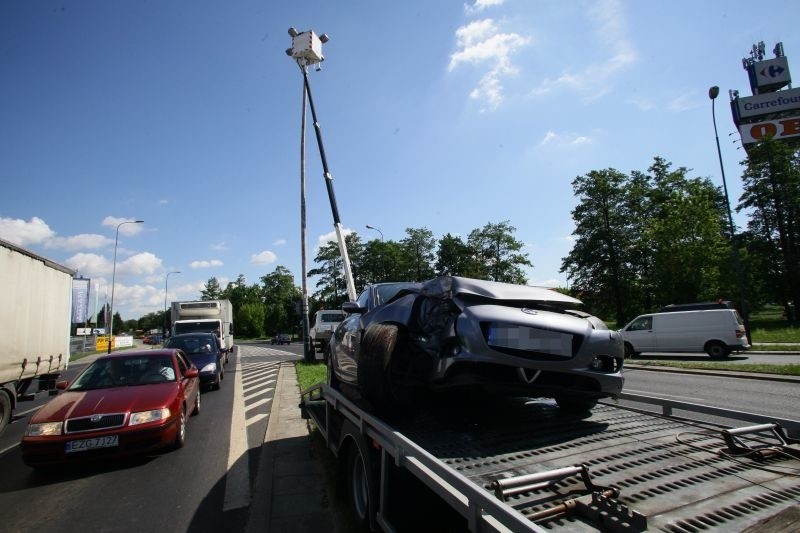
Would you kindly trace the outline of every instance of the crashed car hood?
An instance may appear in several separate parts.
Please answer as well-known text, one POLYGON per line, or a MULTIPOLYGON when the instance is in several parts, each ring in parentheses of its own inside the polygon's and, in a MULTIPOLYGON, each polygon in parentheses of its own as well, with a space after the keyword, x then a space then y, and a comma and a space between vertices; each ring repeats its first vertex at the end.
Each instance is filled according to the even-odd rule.
POLYGON ((177 394, 179 385, 177 382, 162 383, 137 386, 119 387, 81 391, 66 391, 51 400, 32 417, 31 422, 36 423, 48 421, 61 421, 70 418, 84 417, 99 413, 119 413, 151 410, 170 406, 177 394))
POLYGON ((473 297, 512 301, 533 301, 552 304, 562 307, 575 307, 581 305, 581 301, 553 290, 539 287, 535 287, 449 276, 441 276, 425 283, 420 290, 421 294, 440 298, 461 299, 473 297))

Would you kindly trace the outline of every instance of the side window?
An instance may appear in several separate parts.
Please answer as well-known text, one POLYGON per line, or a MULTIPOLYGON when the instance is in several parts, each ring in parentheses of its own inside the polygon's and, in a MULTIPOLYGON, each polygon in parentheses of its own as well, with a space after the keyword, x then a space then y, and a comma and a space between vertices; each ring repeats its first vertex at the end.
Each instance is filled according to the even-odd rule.
POLYGON ((652 330, 652 317, 643 317, 638 319, 632 323, 628 329, 629 331, 633 331, 652 330))
POLYGON ((364 291, 359 296, 357 300, 357 305, 358 303, 359 307, 365 308, 368 306, 369 298, 369 291, 368 289, 364 291))
POLYGON ((181 352, 176 353, 178 362, 179 370, 181 376, 185 376, 186 373, 189 367, 185 357, 181 352))

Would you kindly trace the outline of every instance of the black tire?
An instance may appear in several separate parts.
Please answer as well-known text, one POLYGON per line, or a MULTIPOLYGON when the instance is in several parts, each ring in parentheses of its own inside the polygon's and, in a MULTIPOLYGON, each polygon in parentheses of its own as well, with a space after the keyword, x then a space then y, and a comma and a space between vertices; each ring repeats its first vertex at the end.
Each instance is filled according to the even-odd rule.
POLYGON ((377 481, 376 470, 371 457, 366 446, 361 438, 355 438, 353 443, 349 448, 345 463, 345 470, 344 481, 346 497, 354 519, 365 531, 371 531, 371 522, 376 510, 377 496, 377 481))
POLYGON ((723 343, 719 341, 712 341, 706 344, 705 349, 706 353, 712 358, 716 359, 727 358, 730 354, 730 349, 723 343))
POLYGON ((193 407, 192 411, 191 416, 195 416, 199 414, 201 409, 201 392, 199 388, 198 389, 198 390, 193 407))
POLYGON ((391 324, 371 324, 365 332, 359 350, 357 375, 359 391, 363 397, 379 410, 385 410, 398 405, 403 405, 411 403, 413 397, 411 391, 398 382, 394 370, 400 363, 397 359, 397 350, 400 332, 398 326, 391 324))
POLYGON ((597 399, 589 397, 570 395, 555 396, 557 397, 555 399, 560 409, 566 412, 576 414, 581 414, 590 412, 597 405, 597 399))
POLYGON ((11 400, 6 391, 1 389, 0 390, 0 434, 2 434, 4 430, 10 422, 12 409, 11 404, 11 400))
POLYGON ((628 343, 625 343, 624 348, 624 355, 625 359, 631 358, 635 358, 638 354, 634 350, 632 345, 628 343))
POLYGON ((174 449, 178 449, 182 448, 185 444, 186 432, 186 411, 185 407, 183 407, 180 414, 178 432, 175 439, 173 446, 174 449))

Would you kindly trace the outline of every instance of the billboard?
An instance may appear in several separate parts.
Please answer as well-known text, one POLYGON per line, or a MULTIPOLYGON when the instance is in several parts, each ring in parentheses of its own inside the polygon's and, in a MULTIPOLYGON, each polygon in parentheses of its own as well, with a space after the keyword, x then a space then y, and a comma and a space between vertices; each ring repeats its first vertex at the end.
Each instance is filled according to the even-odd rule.
MULTIPOLYGON (((761 116, 769 114, 785 112, 800 109, 800 88, 791 89, 756 95, 751 97, 740 97, 733 100, 735 118, 740 119, 744 119, 761 116)), ((740 120, 736 120, 737 124, 740 120)))
POLYGON ((83 323, 87 322, 88 308, 89 288, 90 280, 83 278, 73 278, 72 283, 72 323, 83 323))
POLYGON ((783 56, 769 60, 759 61, 751 64, 747 68, 750 80, 751 88, 754 94, 772 91, 779 89, 791 83, 791 79, 788 64, 787 57, 783 56))
POLYGON ((791 140, 795 141, 800 140, 800 115, 797 116, 782 118, 774 120, 762 121, 744 124, 739 124, 739 131, 741 135, 743 144, 752 144, 767 136, 773 137, 777 140, 791 140))

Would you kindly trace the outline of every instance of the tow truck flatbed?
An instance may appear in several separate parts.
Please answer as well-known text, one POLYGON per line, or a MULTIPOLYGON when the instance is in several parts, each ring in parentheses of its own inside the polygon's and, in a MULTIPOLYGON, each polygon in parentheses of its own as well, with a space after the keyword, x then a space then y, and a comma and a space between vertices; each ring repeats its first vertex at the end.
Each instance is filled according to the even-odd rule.
MULTIPOLYGON (((436 528, 476 531, 743 531, 753 527, 763 531, 765 522, 780 514, 796 512, 800 503, 800 444, 786 435, 800 431, 800 422, 641 396, 623 395, 625 406, 603 401, 587 416, 565 415, 552 401, 516 398, 450 399, 429 403, 400 415, 378 418, 325 384, 304 392, 303 409, 316 423, 332 451, 341 458, 349 440, 360 434, 374 455, 366 464, 375 463, 370 489, 375 491, 373 526, 391 532, 421 527, 410 518, 415 507, 409 503, 412 495, 423 493, 404 477, 417 481, 450 508, 457 519, 436 528), (699 420, 714 415, 713 421, 699 420)), ((421 523, 432 525, 432 514, 421 523)))

